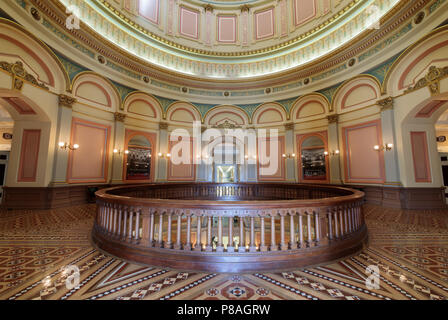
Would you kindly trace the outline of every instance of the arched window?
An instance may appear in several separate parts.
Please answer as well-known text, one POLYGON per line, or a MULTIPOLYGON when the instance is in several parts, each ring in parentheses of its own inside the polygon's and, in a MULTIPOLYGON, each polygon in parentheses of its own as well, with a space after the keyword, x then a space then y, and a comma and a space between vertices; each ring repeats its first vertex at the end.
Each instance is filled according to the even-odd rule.
POLYGON ((304 182, 309 181, 314 181, 328 182, 328 157, 325 155, 326 147, 325 143, 321 137, 317 135, 313 135, 308 137, 303 140, 300 146, 299 169, 299 174, 300 180, 304 182))
POLYGON ((151 175, 151 161, 152 151, 151 144, 145 136, 137 135, 129 140, 127 149, 129 152, 126 158, 126 180, 149 180, 151 175))

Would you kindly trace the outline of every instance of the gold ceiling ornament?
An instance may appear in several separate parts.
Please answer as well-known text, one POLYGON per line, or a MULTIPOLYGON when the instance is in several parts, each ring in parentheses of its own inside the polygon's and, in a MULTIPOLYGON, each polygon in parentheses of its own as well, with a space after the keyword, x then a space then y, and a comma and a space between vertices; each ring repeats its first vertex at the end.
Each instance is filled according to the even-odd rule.
POLYGON ((332 114, 334 115, 329 115, 327 116, 328 122, 329 123, 337 123, 338 121, 338 117, 340 117, 336 114, 332 114))
POLYGON ((224 122, 217 125, 212 126, 212 128, 225 129, 230 129, 243 128, 239 125, 238 125, 231 123, 227 120, 224 121, 224 122))
POLYGON ((59 101, 59 106, 62 107, 72 108, 74 103, 75 103, 78 101, 74 98, 64 94, 60 94, 58 97, 59 101))
POLYGON ((384 99, 382 99, 377 101, 377 103, 380 107, 382 112, 383 111, 388 110, 390 109, 393 109, 394 104, 394 100, 393 97, 388 97, 384 99))
POLYGON ((118 112, 116 112, 115 111, 114 116, 115 121, 120 122, 124 122, 125 118, 126 118, 126 114, 118 112))
POLYGON ((430 66, 430 67, 427 73, 423 78, 419 79, 415 85, 408 88, 403 92, 406 94, 425 87, 428 87, 430 91, 431 95, 436 95, 440 93, 440 82, 443 78, 448 77, 448 66, 443 67, 438 69, 436 66, 430 66))
POLYGON ((10 73, 13 77, 13 89, 21 90, 23 86, 24 80, 32 84, 45 89, 48 90, 50 89, 42 82, 38 82, 36 78, 25 70, 21 61, 17 61, 14 63, 10 63, 6 61, 0 61, 0 68, 10 73))

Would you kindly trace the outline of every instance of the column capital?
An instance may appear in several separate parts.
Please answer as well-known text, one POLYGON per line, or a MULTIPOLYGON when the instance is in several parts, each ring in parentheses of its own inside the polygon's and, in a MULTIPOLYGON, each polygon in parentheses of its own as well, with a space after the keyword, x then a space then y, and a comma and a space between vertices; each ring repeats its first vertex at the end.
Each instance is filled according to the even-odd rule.
POLYGON ((338 121, 338 117, 340 117, 336 114, 332 114, 334 115, 328 115, 327 118, 329 123, 337 123, 338 121))
POLYGON ((377 101, 377 103, 380 107, 382 112, 383 111, 390 109, 393 109, 394 105, 394 98, 392 97, 388 97, 384 99, 382 99, 377 101))
POLYGON ((167 130, 168 128, 168 123, 164 122, 159 122, 159 129, 162 130, 167 130))
POLYGON ((213 10, 213 6, 209 4, 205 5, 204 8, 205 12, 211 12, 212 14, 213 10))
POLYGON ((284 126, 285 130, 294 130, 294 123, 292 122, 288 122, 290 123, 286 123, 284 126))
POLYGON ((77 100, 74 98, 64 94, 60 94, 58 97, 59 106, 62 107, 66 107, 71 109, 72 108, 74 103, 76 103, 77 100))
POLYGON ((126 114, 118 112, 116 112, 115 111, 114 116, 115 121, 120 122, 124 122, 125 118, 126 118, 126 114))
POLYGON ((249 6, 245 4, 246 5, 241 6, 241 9, 240 7, 241 12, 249 12, 250 8, 249 6))

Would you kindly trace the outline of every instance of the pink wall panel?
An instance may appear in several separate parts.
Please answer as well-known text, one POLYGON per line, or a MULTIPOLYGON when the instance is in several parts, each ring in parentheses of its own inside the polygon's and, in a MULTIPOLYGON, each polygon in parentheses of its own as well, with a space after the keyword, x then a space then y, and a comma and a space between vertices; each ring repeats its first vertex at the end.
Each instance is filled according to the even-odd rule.
POLYGON ((274 36, 275 29, 274 20, 274 8, 270 8, 268 9, 263 11, 257 12, 254 14, 255 22, 255 36, 257 40, 268 38, 274 36))
POLYGON ((40 141, 41 131, 40 129, 24 129, 22 137, 22 143, 20 157, 18 177, 18 182, 35 182, 36 180, 38 162, 40 141))
POLYGON ((237 40, 237 35, 236 37, 237 29, 237 23, 236 16, 218 16, 218 42, 229 43, 235 43, 237 40))
MULTIPOLYGON (((170 158, 168 161, 168 168, 167 181, 195 181, 196 175, 196 167, 193 163, 193 140, 194 139, 190 138, 190 163, 188 164, 183 163, 179 164, 173 164, 170 158)), ((172 153, 171 151, 173 146, 179 142, 176 141, 169 141, 169 152, 172 153)), ((175 156, 173 153, 171 157, 175 156)), ((187 139, 186 137, 182 139, 187 139)))
POLYGON ((412 154, 414 166, 415 182, 431 182, 431 175, 429 158, 427 140, 426 132, 410 132, 411 143, 412 147, 412 154))
POLYGON ((344 155, 345 178, 348 183, 384 183, 385 179, 384 156, 383 151, 377 151, 372 148, 376 145, 382 145, 381 132, 381 125, 380 120, 376 120, 343 128, 344 155))
POLYGON ((159 22, 159 0, 140 0, 139 3, 139 7, 138 9, 141 16, 153 22, 158 24, 159 22))
POLYGON ((180 7, 180 15, 179 28, 179 32, 181 35, 196 39, 199 39, 199 16, 200 18, 199 12, 187 9, 188 8, 180 7))
POLYGON ((257 160, 258 164, 258 181, 284 181, 286 178, 285 161, 282 156, 285 152, 285 136, 278 136, 278 150, 275 150, 273 155, 270 152, 270 147, 271 139, 273 142, 275 138, 265 137, 267 138, 259 138, 257 147, 258 151, 258 156, 257 160), (263 164, 261 163, 262 159, 262 154, 263 154, 274 159, 272 165, 275 172, 272 172, 272 174, 266 174, 267 172, 263 170, 268 168, 272 163, 263 164), (262 141, 265 141, 266 151, 262 151, 262 141), (275 168, 275 164, 277 165, 275 168))
POLYGON ((108 161, 110 133, 111 127, 104 125, 76 118, 73 118, 72 123, 71 139, 70 144, 80 144, 80 148, 74 151, 69 151, 69 160, 67 177, 68 183, 103 182, 107 182, 108 166, 108 161))
POLYGON ((312 18, 316 15, 316 5, 315 0, 294 0, 294 18, 295 24, 296 26, 301 24, 307 21, 312 18))

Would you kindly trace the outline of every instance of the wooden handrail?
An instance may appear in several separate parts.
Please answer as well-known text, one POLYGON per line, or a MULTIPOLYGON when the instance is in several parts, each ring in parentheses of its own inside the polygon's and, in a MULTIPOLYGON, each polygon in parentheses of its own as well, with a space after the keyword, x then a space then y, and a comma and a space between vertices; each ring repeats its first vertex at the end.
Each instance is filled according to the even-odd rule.
POLYGON ((274 265, 274 269, 285 268, 290 265, 305 264, 345 254, 359 248, 367 236, 362 211, 364 194, 360 191, 346 188, 321 185, 266 183, 215 184, 211 183, 169 183, 113 187, 97 191, 97 214, 92 237, 99 247, 116 255, 129 260, 170 267, 180 266, 205 271, 230 271, 265 270, 273 268, 272 262, 267 257, 283 260, 274 265), (249 267, 247 258, 254 263, 249 267))

